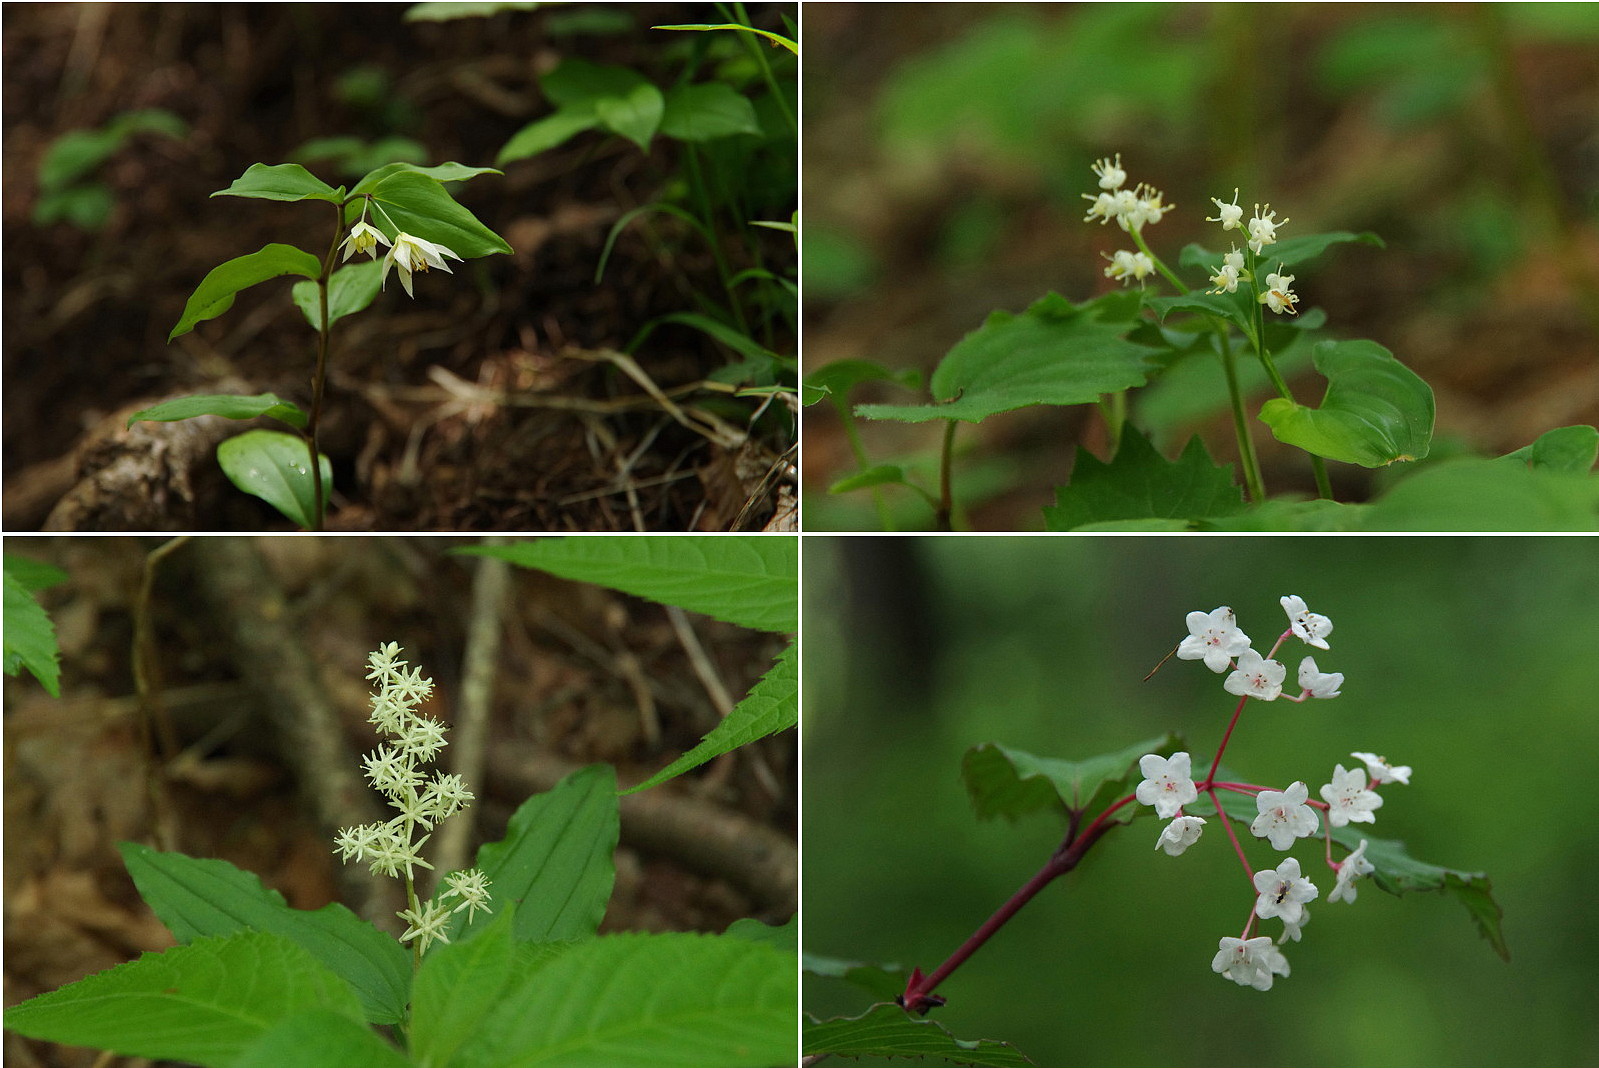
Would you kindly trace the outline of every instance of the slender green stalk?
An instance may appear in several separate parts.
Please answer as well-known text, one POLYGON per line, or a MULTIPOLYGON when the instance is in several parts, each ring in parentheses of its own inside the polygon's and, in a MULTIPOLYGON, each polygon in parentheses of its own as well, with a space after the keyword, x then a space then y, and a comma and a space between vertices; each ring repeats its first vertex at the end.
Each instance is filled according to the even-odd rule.
MULTIPOLYGON (((836 404, 846 436, 857 464, 857 469, 863 472, 869 469, 870 463, 854 416, 845 404, 836 404)), ((892 519, 880 486, 872 486, 871 493, 879 518, 880 525, 885 532, 893 530, 892 519)))
POLYGON ((306 438, 314 490, 313 531, 322 532, 325 508, 325 490, 322 477, 318 439, 319 425, 324 393, 329 344, 328 286, 338 249, 345 236, 344 204, 334 205, 337 218, 334 237, 317 278, 319 311, 319 327, 316 365, 313 380, 313 399, 306 432, 306 438))
MULTIPOLYGON (((1248 265, 1253 303, 1254 342, 1256 353, 1271 382, 1281 397, 1293 403, 1297 403, 1285 381, 1276 367, 1269 350, 1264 344, 1264 309, 1260 300, 1259 277, 1259 257, 1251 248, 1248 253, 1248 265)), ((1319 497, 1330 501, 1333 497, 1324 459, 1310 452, 1311 464, 1319 497)))
MULTIPOLYGON (((763 78, 772 94, 774 101, 780 110, 791 133, 797 134, 797 122, 787 100, 781 91, 766 55, 763 43, 753 34, 737 34, 751 54, 761 72, 763 78)), ((737 2, 732 5, 733 17, 727 20, 747 26, 753 26, 743 3, 737 2)))
POLYGON ((941 452, 940 483, 940 496, 936 516, 937 529, 944 532, 953 531, 952 520, 953 504, 952 499, 951 476, 954 439, 958 420, 947 419, 941 452))

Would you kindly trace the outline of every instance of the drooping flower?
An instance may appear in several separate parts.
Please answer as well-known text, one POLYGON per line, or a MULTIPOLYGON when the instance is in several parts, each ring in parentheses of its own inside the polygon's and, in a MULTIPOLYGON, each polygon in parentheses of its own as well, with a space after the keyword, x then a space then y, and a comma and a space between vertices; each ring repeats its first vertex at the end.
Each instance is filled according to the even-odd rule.
POLYGON ((408 295, 413 297, 412 272, 425 272, 431 267, 437 267, 449 273, 453 273, 444 261, 445 256, 462 262, 461 257, 445 246, 402 232, 396 234, 393 244, 383 261, 382 287, 386 288, 387 275, 391 267, 397 268, 403 285, 408 295))
POLYGON ((1343 673, 1321 673, 1313 657, 1307 656, 1301 660, 1298 670, 1298 680, 1302 690, 1307 691, 1311 697, 1324 699, 1339 696, 1344 678, 1343 673))
POLYGON ((1268 936, 1259 936, 1246 940, 1229 937, 1220 938, 1218 952, 1213 959, 1212 969, 1242 986, 1249 986, 1263 991, 1271 988, 1275 974, 1287 977, 1290 973, 1288 961, 1268 936))
POLYGON ((1155 265, 1150 256, 1144 253, 1125 250, 1119 250, 1112 256, 1104 256, 1112 262, 1104 271, 1105 275, 1113 279, 1121 280, 1124 284, 1131 280, 1142 280, 1155 271, 1155 265))
POLYGON ((1209 613, 1196 611, 1188 613, 1186 621, 1190 634, 1179 645, 1176 655, 1181 659, 1202 659, 1210 670, 1218 673, 1228 670, 1232 659, 1250 648, 1250 639, 1237 626, 1234 614, 1230 607, 1222 606, 1209 613))
POLYGON ((1365 763, 1373 784, 1380 784, 1395 782, 1408 785, 1410 776, 1412 770, 1410 766, 1392 766, 1386 757, 1367 752, 1354 752, 1350 754, 1365 763))
POLYGON ((379 244, 387 246, 391 243, 381 231, 369 224, 363 219, 354 225, 342 245, 343 251, 341 262, 347 261, 355 253, 367 253, 376 259, 375 247, 379 244))
POLYGON ((1372 872, 1376 869, 1364 856, 1369 840, 1362 839, 1359 846, 1348 855, 1338 867, 1335 885, 1328 897, 1329 902, 1344 900, 1354 903, 1358 895, 1354 883, 1356 879, 1372 872))
POLYGON ((1281 685, 1286 675, 1286 667, 1277 661, 1264 658, 1256 650, 1247 649, 1237 657, 1237 668, 1224 682, 1224 689, 1236 695, 1254 697, 1268 701, 1274 700, 1281 695, 1281 685))
POLYGON ((1206 821, 1201 817, 1184 815, 1173 818, 1163 829, 1157 841, 1156 849, 1164 849, 1171 857, 1180 855, 1201 836, 1206 821))
POLYGON ((1223 203, 1219 198, 1211 198, 1218 208, 1220 214, 1215 218, 1207 217, 1205 221, 1219 222, 1224 230, 1235 228, 1243 230, 1242 221, 1243 209, 1237 203, 1239 192, 1236 187, 1232 204, 1223 203))
POLYGON ((1288 616, 1291 631, 1305 643, 1324 650, 1330 649, 1325 637, 1333 631, 1333 624, 1327 617, 1309 612, 1305 601, 1297 595, 1281 596, 1280 603, 1288 616))
POLYGON ((1304 905, 1318 897, 1319 890, 1309 879, 1302 876, 1299 861, 1291 856, 1283 860, 1276 869, 1266 869, 1255 873, 1253 881, 1258 893, 1255 909, 1256 915, 1262 918, 1280 917, 1288 924, 1301 924, 1304 911, 1304 905))
MULTIPOLYGON (((1258 302, 1266 305, 1275 313, 1297 314, 1296 306, 1299 298, 1290 288, 1295 276, 1278 273, 1269 273, 1266 277, 1267 290, 1259 296, 1258 302)), ((1283 265, 1279 264, 1279 272, 1283 265)))
POLYGON ((1263 213, 1261 205, 1256 204, 1254 216, 1248 223, 1249 247, 1258 255, 1265 246, 1276 242, 1276 226, 1285 225, 1291 220, 1285 218, 1279 222, 1275 220, 1275 212, 1269 210, 1269 203, 1263 213))
POLYGON ((1234 246, 1231 251, 1224 255, 1222 264, 1218 271, 1209 278, 1214 287, 1206 292, 1215 294, 1236 292, 1244 266, 1244 256, 1234 246))
POLYGON ((1328 804, 1327 820, 1333 828, 1343 827, 1352 822, 1374 823, 1374 810, 1383 804, 1382 796, 1367 788, 1366 772, 1361 769, 1345 770, 1342 764, 1337 764, 1331 782, 1320 789, 1321 796, 1328 804))
POLYGON ((1307 804, 1308 788, 1304 782, 1296 781, 1284 791, 1263 790, 1256 796, 1258 814, 1250 827, 1254 836, 1267 838, 1275 849, 1284 850, 1290 848, 1296 839, 1316 834, 1320 822, 1313 809, 1307 804))
POLYGON ((1140 759, 1140 769, 1146 778, 1136 787, 1135 795, 1138 802, 1154 806, 1159 817, 1165 820, 1177 815, 1183 805, 1193 802, 1197 797, 1197 788, 1191 776, 1191 758, 1188 752, 1178 752, 1168 759, 1155 754, 1147 754, 1140 759))
POLYGON ((1290 940, 1297 942, 1302 939, 1302 928, 1310 921, 1310 914, 1308 908, 1302 908, 1299 918, 1293 922, 1288 922, 1285 918, 1283 934, 1277 939, 1277 944, 1281 945, 1290 940))

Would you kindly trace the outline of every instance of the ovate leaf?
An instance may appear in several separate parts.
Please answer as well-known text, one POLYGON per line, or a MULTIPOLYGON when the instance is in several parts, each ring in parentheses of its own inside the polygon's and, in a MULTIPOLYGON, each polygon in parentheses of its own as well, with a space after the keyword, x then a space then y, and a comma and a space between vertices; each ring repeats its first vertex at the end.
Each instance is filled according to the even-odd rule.
MULTIPOLYGON (((309 470, 309 453, 304 440, 285 433, 266 430, 251 430, 221 442, 217 449, 218 462, 230 481, 242 491, 265 500, 292 521, 306 529, 315 527, 315 486, 309 470)), ((319 454, 325 502, 332 492, 332 468, 327 456, 319 454)))
MULTIPOLYGON (((440 181, 416 170, 400 170, 385 177, 372 188, 370 195, 383 209, 383 213, 372 212, 368 220, 392 240, 401 231, 444 246, 465 259, 513 251, 508 244, 450 196, 440 181), (398 230, 391 233, 390 221, 398 230)), ((356 218, 360 212, 358 204, 352 203, 346 209, 347 218, 356 218)))
POLYGON ((698 85, 679 86, 668 92, 660 122, 660 133, 684 141, 701 142, 741 134, 761 135, 761 128, 752 103, 725 82, 711 82, 698 85))
POLYGON ((1107 464, 1079 446, 1070 484, 1056 491, 1057 504, 1043 508, 1049 530, 1067 531, 1095 523, 1124 520, 1192 520, 1237 514, 1244 507, 1241 489, 1235 484, 1230 465, 1213 465, 1198 437, 1192 438, 1177 460, 1168 462, 1140 432, 1126 424, 1116 456, 1107 464))
POLYGON ((139 421, 177 421, 207 415, 215 415, 230 419, 239 420, 263 416, 276 419, 300 429, 307 425, 306 415, 296 405, 282 400, 271 392, 257 395, 197 395, 173 399, 133 413, 127 421, 128 427, 139 421))
POLYGON ((984 820, 1000 815, 1012 820, 1035 811, 1048 810, 1064 816, 1072 811, 1096 813, 1131 791, 1141 777, 1137 762, 1146 754, 1170 755, 1183 746, 1177 735, 1169 734, 1078 762, 1042 757, 993 743, 985 743, 969 749, 962 762, 962 777, 977 815, 984 820))
POLYGON ((1567 474, 1586 475, 1592 472, 1599 455, 1599 430, 1592 426, 1580 425, 1557 428, 1547 431, 1529 445, 1508 454, 1502 459, 1508 462, 1520 462, 1531 469, 1567 474))
POLYGON ((896 964, 883 965, 821 956, 805 952, 802 956, 802 964, 805 972, 822 977, 839 979, 867 992, 879 1001, 891 1001, 905 990, 909 974, 904 966, 896 964))
POLYGON ((514 903, 507 902, 494 918, 477 936, 463 943, 440 945, 427 955, 413 985, 412 998, 415 1006, 410 1023, 411 1049, 425 1064, 450 1065, 457 1051, 482 1026, 485 1016, 494 1008, 511 979, 515 958, 515 942, 513 938, 514 903))
POLYGON ((564 143, 577 134, 599 126, 599 117, 590 109, 560 110, 523 127, 500 149, 495 161, 501 164, 533 156, 564 143))
POLYGON ((628 535, 550 538, 504 546, 468 547, 457 552, 499 557, 521 566, 540 569, 567 579, 594 583, 754 629, 789 633, 798 629, 798 552, 795 538, 752 535, 705 535, 642 539, 628 535))
POLYGON ((1496 459, 1459 458, 1429 464, 1402 480, 1366 508, 1361 520, 1365 530, 1395 532, 1447 531, 1591 531, 1599 528, 1599 477, 1560 473, 1496 459))
POLYGON ((504 174, 497 169, 484 167, 471 167, 455 162, 448 162, 433 166, 425 166, 404 162, 391 162, 378 167, 365 175, 352 190, 352 195, 369 192, 391 175, 402 172, 416 173, 442 182, 467 180, 483 174, 504 174))
MULTIPOLYGON (((335 270, 329 279, 328 294, 328 321, 330 325, 346 316, 362 311, 376 299, 382 287, 383 265, 381 258, 367 262, 359 262, 335 270)), ((321 330, 321 314, 319 290, 315 280, 296 283, 292 290, 292 298, 313 328, 321 330)))
POLYGON ((1024 1068, 1033 1062, 1009 1044, 994 1040, 958 1040, 937 1021, 916 1019, 895 1004, 878 1005, 859 1017, 806 1022, 803 1049, 805 1057, 833 1055, 845 1058, 864 1058, 931 1057, 951 1064, 978 1066, 982 1068, 1024 1068))
POLYGON ((111 1050, 127 1055, 184 1061, 205 1066, 228 1066, 274 1025, 301 1011, 320 1008, 359 1021, 361 1007, 346 983, 322 966, 304 949, 277 935, 249 930, 228 937, 207 938, 160 953, 144 953, 140 958, 47 993, 5 1011, 5 1026, 28 1037, 111 1050))
POLYGON ((798 668, 795 660, 796 646, 791 643, 778 655, 776 663, 725 718, 691 750, 651 777, 626 792, 630 793, 647 789, 700 765, 724 753, 798 724, 798 668))
POLYGON ((296 247, 283 244, 270 244, 257 252, 230 260, 211 270, 190 297, 178 322, 169 335, 169 340, 188 332, 198 323, 222 315, 232 306, 236 293, 245 288, 276 277, 292 274, 314 279, 320 274, 321 264, 314 256, 296 247))
POLYGON ((343 187, 335 189, 313 175, 300 164, 267 165, 256 163, 226 189, 212 193, 212 197, 226 195, 282 201, 295 201, 314 199, 340 204, 345 196, 343 187))
POLYGON ((1323 341, 1314 350, 1314 366, 1330 382, 1319 409, 1277 397, 1264 404, 1259 418, 1270 426, 1276 439, 1329 459, 1371 467, 1424 458, 1429 450, 1434 418, 1434 400, 1431 388, 1382 346, 1369 340, 1323 341))

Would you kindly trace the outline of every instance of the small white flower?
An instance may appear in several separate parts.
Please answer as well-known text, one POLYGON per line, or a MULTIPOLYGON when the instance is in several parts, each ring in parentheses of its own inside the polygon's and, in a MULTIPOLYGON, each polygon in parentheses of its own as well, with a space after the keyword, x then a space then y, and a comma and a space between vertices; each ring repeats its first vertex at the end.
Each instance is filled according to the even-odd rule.
POLYGON ((441 774, 436 774, 434 781, 424 790, 423 804, 435 819, 448 818, 476 797, 466 789, 463 778, 457 774, 441 774))
POLYGON ((1394 782, 1408 785, 1410 776, 1412 770, 1410 766, 1392 766, 1385 757, 1370 752, 1354 752, 1350 754, 1366 764, 1373 785, 1394 782))
POLYGON ((1353 883, 1356 879, 1374 871, 1374 867, 1364 856, 1369 840, 1362 839, 1358 848, 1352 851, 1338 867, 1335 886, 1328 896, 1329 903, 1344 900, 1354 903, 1358 895, 1353 883))
POLYGON ((379 243, 387 247, 391 241, 380 231, 363 220, 354 225, 342 245, 344 252, 341 262, 346 261, 355 253, 367 253, 376 258, 375 248, 379 243))
POLYGON ((1299 861, 1291 856, 1281 862, 1278 868, 1259 871, 1255 874, 1253 881, 1259 895, 1255 905, 1255 914, 1263 919, 1279 916, 1288 924, 1301 924, 1304 911, 1304 905, 1318 897, 1319 890, 1309 879, 1302 876, 1299 861))
POLYGON ((1140 231, 1145 224, 1158 223, 1165 213, 1173 209, 1174 205, 1163 204, 1163 194, 1146 183, 1140 183, 1133 192, 1130 201, 1124 200, 1119 202, 1121 209, 1117 221, 1124 231, 1140 231))
MULTIPOLYGON (((1267 290, 1259 296, 1258 302, 1266 305, 1275 313, 1297 314, 1296 306, 1299 298, 1290 288, 1295 276, 1278 273, 1271 273, 1266 276, 1267 290)), ((1279 263, 1279 272, 1283 265, 1279 263)))
POLYGON ((366 853, 383 833, 383 825, 374 823, 341 829, 334 840, 342 862, 347 862, 351 860, 364 861, 366 853))
POLYGON ((387 677, 394 669, 397 658, 402 650, 398 643, 391 642, 381 646, 379 650, 369 654, 368 662, 371 669, 366 677, 369 681, 387 677))
POLYGON ((1258 990, 1268 990, 1272 985, 1274 975, 1288 976, 1290 972, 1287 960, 1267 936, 1259 936, 1246 940, 1228 937, 1220 939, 1218 952, 1213 959, 1212 969, 1242 986, 1250 986, 1258 990))
POLYGON ((422 780, 410 755, 402 751, 396 751, 387 744, 383 744, 364 758, 367 778, 375 789, 386 794, 394 794, 422 780))
POLYGON ((1163 849, 1171 856, 1181 855, 1187 848, 1199 839, 1206 821, 1198 816, 1176 816, 1163 829, 1157 841, 1156 849, 1163 849))
POLYGON ((1236 291, 1244 266, 1244 255, 1234 247, 1230 252, 1224 255, 1222 266, 1209 278, 1214 287, 1206 292, 1217 294, 1236 291))
POLYGON ((1383 804, 1382 796, 1367 788, 1366 772, 1360 769, 1346 770, 1338 763, 1330 783, 1321 787, 1320 794, 1329 806, 1327 817, 1330 827, 1339 828, 1353 822, 1374 823, 1374 810, 1383 804))
POLYGON ((1090 222, 1097 220, 1103 224, 1118 215, 1117 201, 1114 194, 1107 192, 1103 192, 1096 195, 1082 194, 1083 198, 1090 201, 1091 205, 1083 221, 1090 222))
POLYGON ((1284 791, 1263 790, 1256 798, 1258 814, 1250 827, 1254 836, 1267 838, 1273 847, 1279 850, 1288 850, 1297 838, 1305 837, 1315 834, 1319 827, 1319 820, 1313 809, 1307 804, 1308 788, 1304 782, 1296 781, 1284 791))
POLYGON ((1327 617, 1309 612, 1305 601, 1297 595, 1280 597, 1280 603, 1288 617, 1291 631, 1305 643, 1324 650, 1330 649, 1325 637, 1333 631, 1333 624, 1327 617))
POLYGON ((1186 621, 1190 634, 1180 643, 1176 655, 1181 659, 1203 659, 1209 670, 1219 673, 1230 668, 1232 659, 1250 648, 1250 639, 1237 627, 1234 614, 1230 607, 1222 606, 1209 613, 1196 611, 1188 613, 1186 621))
POLYGON ((1204 221, 1219 222, 1224 230, 1233 228, 1244 229, 1241 222, 1243 210, 1237 203, 1239 192, 1236 187, 1233 203, 1229 204, 1223 202, 1218 198, 1211 198, 1218 208, 1220 214, 1215 218, 1207 217, 1204 221))
POLYGON ((444 725, 428 717, 411 716, 404 725, 404 729, 396 743, 398 750, 411 760, 430 761, 446 746, 445 735, 447 729, 444 725))
POLYGON ((468 923, 472 920, 476 910, 482 908, 489 912, 490 892, 486 874, 476 868, 465 871, 452 873, 445 877, 447 888, 438 896, 441 902, 453 896, 461 898, 461 902, 452 909, 451 913, 457 913, 463 909, 468 910, 468 923))
POLYGON ((1092 169, 1099 178, 1099 187, 1104 190, 1118 190, 1125 183, 1127 176, 1121 165, 1120 153, 1117 153, 1113 162, 1108 158, 1100 159, 1093 164, 1092 169))
POLYGON ((402 283, 408 295, 413 297, 412 272, 425 272, 432 266, 453 274, 442 257, 463 261, 461 257, 446 247, 400 231, 396 236, 392 246, 383 259, 382 287, 386 288, 387 275, 391 266, 398 269, 402 283))
POLYGON ((1277 940, 1277 944, 1281 945, 1290 940, 1297 942, 1302 939, 1302 928, 1310 921, 1310 914, 1308 908, 1302 908, 1298 921, 1288 922, 1285 918, 1283 934, 1277 940))
POLYGON ((1321 673, 1313 657, 1307 657, 1301 660, 1298 670, 1298 680, 1302 690, 1306 691, 1314 698, 1331 698, 1339 696, 1344 678, 1343 673, 1321 673))
POLYGON ((1256 204, 1254 217, 1248 222, 1249 246, 1258 256, 1265 245, 1276 243, 1276 226, 1285 225, 1291 220, 1285 218, 1279 222, 1275 220, 1275 212, 1269 210, 1269 203, 1265 206, 1267 210, 1263 213, 1261 205, 1256 204))
POLYGON ((372 873, 396 877, 403 868, 408 880, 414 880, 414 867, 420 867, 431 870, 433 866, 421 858, 420 849, 431 835, 426 835, 415 842, 407 842, 397 834, 390 833, 383 836, 366 851, 372 873))
POLYGON ((1125 250, 1119 250, 1112 256, 1104 256, 1112 262, 1104 271, 1107 277, 1120 280, 1124 283, 1134 279, 1141 281, 1155 271, 1155 265, 1150 256, 1144 253, 1125 250))
POLYGON ((1277 661, 1263 658, 1256 650, 1247 649, 1237 657, 1237 668, 1224 682, 1224 689, 1238 696, 1249 696, 1268 701, 1274 700, 1281 695, 1281 685, 1286 675, 1286 667, 1277 661))
POLYGON ((1147 754, 1140 759, 1140 766, 1145 778, 1135 790, 1137 802, 1154 806, 1159 817, 1165 819, 1175 816, 1184 805, 1197 799, 1197 787, 1191 777, 1191 758, 1188 752, 1178 752, 1168 759, 1155 754, 1147 754))
POLYGON ((449 940, 446 925, 453 911, 438 902, 430 901, 417 907, 399 912, 398 917, 407 922, 407 930, 400 937, 402 942, 418 937, 422 953, 426 952, 431 942, 436 941, 448 944, 449 940))

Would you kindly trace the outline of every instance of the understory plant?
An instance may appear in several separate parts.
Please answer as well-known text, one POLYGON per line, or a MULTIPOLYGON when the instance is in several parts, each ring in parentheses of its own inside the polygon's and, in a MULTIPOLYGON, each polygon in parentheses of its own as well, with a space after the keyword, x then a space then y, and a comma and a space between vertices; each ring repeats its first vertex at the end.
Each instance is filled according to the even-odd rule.
MULTIPOLYGON (((428 768, 446 746, 448 727, 420 710, 434 685, 389 642, 369 656, 370 722, 381 740, 362 760, 365 778, 394 813, 386 820, 343 828, 327 846, 343 860, 404 882, 406 904, 391 936, 336 902, 314 911, 296 910, 252 874, 224 862, 122 842, 121 853, 136 888, 179 943, 14 1006, 5 1013, 5 1027, 29 1037, 199 1065, 253 1068, 288 1063, 314 1068, 607 1066, 648 1068, 667 1063, 723 1068, 759 1068, 793 1058, 799 968, 793 920, 776 927, 743 918, 721 933, 597 933, 611 895, 620 819, 615 769, 605 763, 588 766, 517 807, 501 840, 481 845, 471 869, 433 873, 427 845, 437 827, 473 803, 475 784, 428 768)), ((553 540, 476 550, 574 579, 595 582, 762 630, 792 632, 797 624, 797 550, 793 539, 718 538, 553 540)), ((626 793, 647 789, 738 747, 795 724, 797 684, 791 648, 700 745, 626 793)))
POLYGON ((227 188, 212 194, 284 202, 317 202, 329 205, 334 213, 326 219, 328 244, 320 256, 291 244, 271 243, 256 252, 231 259, 210 271, 190 296, 168 342, 227 312, 242 289, 286 275, 300 278, 289 294, 316 334, 309 367, 310 410, 273 394, 192 396, 171 400, 134 413, 127 422, 180 420, 209 414, 232 419, 270 418, 291 427, 295 434, 258 428, 224 440, 217 448, 218 462, 234 486, 264 500, 304 529, 321 530, 332 485, 332 468, 318 444, 331 352, 331 328, 338 320, 370 307, 394 273, 408 296, 415 298, 414 277, 435 268, 452 274, 448 260, 462 261, 512 250, 508 244, 453 198, 449 185, 498 170, 450 163, 429 167, 390 162, 369 172, 350 188, 330 186, 298 164, 254 164, 227 188))
POLYGON ((1078 303, 1051 292, 1019 314, 997 311, 950 350, 930 376, 927 403, 849 405, 849 393, 863 382, 880 381, 920 390, 919 375, 896 375, 868 360, 836 361, 808 375, 805 402, 831 401, 844 423, 858 469, 830 486, 830 493, 870 491, 887 526, 886 488, 899 487, 923 498, 940 530, 960 524, 954 474, 957 427, 1033 405, 1095 405, 1104 422, 1110 456, 1102 460, 1080 446, 1070 481, 1041 516, 1049 530, 1246 530, 1592 529, 1599 524, 1599 480, 1591 476, 1599 446, 1599 431, 1590 425, 1555 428, 1510 454, 1495 458, 1455 456, 1426 463, 1434 446, 1434 395, 1429 385, 1381 343, 1331 336, 1325 312, 1308 304, 1315 277, 1305 269, 1329 248, 1348 243, 1384 247, 1377 234, 1342 231, 1297 235, 1270 204, 1213 196, 1217 245, 1189 244, 1170 265, 1147 240, 1147 231, 1177 208, 1149 183, 1131 183, 1119 154, 1094 163, 1098 191, 1086 194, 1085 223, 1118 226, 1128 246, 1104 255, 1103 274, 1124 287, 1078 303), (904 464, 873 462, 862 445, 855 419, 943 424, 938 460, 920 475, 904 464), (1219 398, 1230 412, 1237 464, 1216 464, 1196 437, 1172 461, 1163 457, 1142 425, 1169 425, 1205 412, 1219 398), (1272 493, 1251 433, 1257 419, 1277 441, 1299 450, 1317 491, 1312 500, 1272 493), (1365 504, 1337 500, 1331 463, 1386 470, 1383 493, 1365 504), (1295 394, 1288 378, 1310 368, 1326 383, 1319 404, 1295 394), (1275 394, 1252 413, 1246 395, 1259 384, 1275 394))
POLYGON ((961 775, 978 817, 1015 819, 1036 812, 1052 812, 1066 824, 1063 837, 1035 873, 936 968, 904 970, 806 954, 806 971, 853 984, 883 999, 858 1017, 807 1020, 804 1044, 807 1065, 832 1054, 847 1057, 929 1056, 964 1065, 1017 1066, 1032 1063, 1009 1044, 995 1040, 961 1041, 925 1015, 947 1003, 938 990, 1036 895, 1078 866, 1098 841, 1148 816, 1162 823, 1144 842, 1178 870, 1189 849, 1220 848, 1236 857, 1241 877, 1235 915, 1201 918, 1178 910, 1182 922, 1206 923, 1217 932, 1213 956, 1149 961, 1164 972, 1210 973, 1263 993, 1291 976, 1292 945, 1307 937, 1311 908, 1355 906, 1367 884, 1394 896, 1429 890, 1458 900, 1494 951, 1508 961, 1498 905, 1487 875, 1427 864, 1410 856, 1402 842, 1370 834, 1379 812, 1409 789, 1413 768, 1378 753, 1360 750, 1306 756, 1303 775, 1280 787, 1251 780, 1233 763, 1248 732, 1245 711, 1278 700, 1306 704, 1305 716, 1341 694, 1345 675, 1323 669, 1334 625, 1295 595, 1279 599, 1288 622, 1263 654, 1240 628, 1230 606, 1187 613, 1187 633, 1167 657, 1199 661, 1223 678, 1222 689, 1236 700, 1208 759, 1174 732, 1079 761, 1040 756, 988 741, 970 748, 962 762, 961 775), (1284 647, 1311 646, 1290 671, 1284 647))

